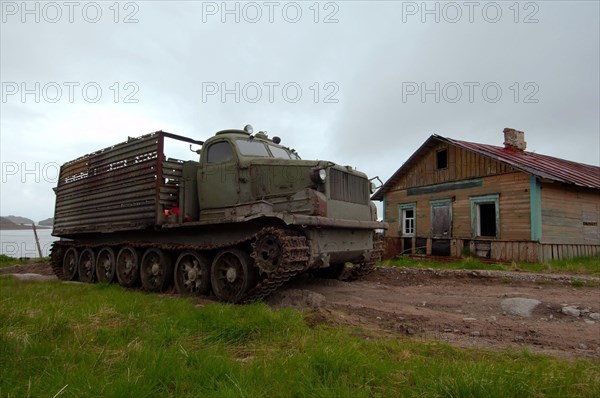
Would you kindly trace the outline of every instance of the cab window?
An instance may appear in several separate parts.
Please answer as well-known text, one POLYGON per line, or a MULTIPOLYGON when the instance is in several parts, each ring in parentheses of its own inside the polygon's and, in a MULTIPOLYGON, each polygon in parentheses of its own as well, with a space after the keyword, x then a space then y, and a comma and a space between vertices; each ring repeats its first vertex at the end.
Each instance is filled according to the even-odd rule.
POLYGON ((221 141, 213 144, 209 147, 207 155, 207 163, 220 163, 230 161, 233 157, 233 152, 231 147, 229 143, 225 141, 221 141))
POLYGON ((235 140, 241 155, 248 156, 271 157, 270 156, 264 144, 257 141, 243 140, 237 139, 239 140, 235 140))
POLYGON ((288 152, 284 149, 273 145, 269 145, 269 148, 274 157, 277 158, 290 159, 290 156, 288 152))

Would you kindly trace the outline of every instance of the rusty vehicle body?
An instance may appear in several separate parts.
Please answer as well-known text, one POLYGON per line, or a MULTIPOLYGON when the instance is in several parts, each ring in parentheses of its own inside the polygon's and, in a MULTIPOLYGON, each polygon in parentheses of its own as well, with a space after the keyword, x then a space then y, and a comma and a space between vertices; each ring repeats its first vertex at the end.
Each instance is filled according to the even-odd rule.
POLYGON ((212 291, 219 300, 238 303, 258 300, 268 295, 296 274, 312 269, 334 276, 347 272, 355 276, 367 272, 383 252, 377 231, 387 226, 377 221, 376 210, 369 197, 375 188, 366 175, 351 168, 326 161, 301 160, 295 152, 281 145, 277 137, 270 139, 263 131, 252 135, 251 126, 243 130, 223 130, 204 142, 161 131, 142 136, 81 157, 61 166, 57 188, 53 235, 62 238, 53 245, 51 256, 54 272, 62 279, 105 283, 116 281, 127 288, 140 285, 147 291, 164 291, 173 286, 178 293, 208 294, 212 291), (185 161, 164 157, 166 139, 202 146, 199 161, 185 161))

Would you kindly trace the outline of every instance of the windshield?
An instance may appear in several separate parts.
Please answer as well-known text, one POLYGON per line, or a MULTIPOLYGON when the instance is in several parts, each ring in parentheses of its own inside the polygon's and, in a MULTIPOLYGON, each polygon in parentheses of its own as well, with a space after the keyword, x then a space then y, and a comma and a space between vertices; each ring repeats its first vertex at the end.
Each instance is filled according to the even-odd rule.
POLYGON ((269 145, 269 148, 274 157, 279 158, 287 159, 291 159, 290 154, 284 149, 273 145, 269 145))
POLYGON ((251 156, 270 157, 265 145, 263 143, 256 141, 237 139, 236 144, 238 147, 240 154, 247 156, 251 156))
POLYGON ((241 155, 246 156, 272 157, 276 158, 290 159, 299 160, 300 158, 297 153, 286 148, 284 148, 270 144, 266 144, 260 141, 240 139, 235 140, 235 141, 241 155), (272 155, 271 156, 267 150, 267 145, 272 155))
POLYGON ((300 160, 300 158, 297 153, 296 154, 293 150, 291 151, 287 148, 283 148, 273 145, 269 144, 269 148, 274 157, 278 158, 289 159, 300 160))

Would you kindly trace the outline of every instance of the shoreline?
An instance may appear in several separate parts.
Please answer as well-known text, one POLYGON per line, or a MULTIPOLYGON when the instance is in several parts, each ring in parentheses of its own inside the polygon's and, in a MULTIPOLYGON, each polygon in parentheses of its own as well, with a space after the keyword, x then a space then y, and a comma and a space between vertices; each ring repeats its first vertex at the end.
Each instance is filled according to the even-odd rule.
MULTIPOLYGON (((10 226, 0 225, 0 231, 9 230, 33 230, 32 226, 18 225, 10 226)), ((37 230, 44 229, 51 229, 54 227, 48 226, 39 226, 35 225, 37 230)))

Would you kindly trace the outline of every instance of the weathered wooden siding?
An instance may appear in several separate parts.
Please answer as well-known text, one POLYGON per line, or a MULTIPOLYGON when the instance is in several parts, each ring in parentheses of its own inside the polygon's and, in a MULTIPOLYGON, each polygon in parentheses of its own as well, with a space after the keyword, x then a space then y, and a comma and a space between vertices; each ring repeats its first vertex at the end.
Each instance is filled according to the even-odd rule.
MULTIPOLYGON (((521 262, 542 262, 552 260, 556 260, 587 256, 588 257, 595 256, 600 257, 600 245, 566 244, 544 244, 532 241, 491 241, 491 248, 490 259, 521 262)), ((387 249, 384 256, 385 259, 391 259, 400 254, 416 254, 420 253, 430 255, 431 253, 431 239, 428 238, 424 249, 414 250, 405 250, 402 244, 402 238, 386 238, 387 249)), ((452 250, 451 255, 457 257, 463 255, 462 249, 465 244, 465 240, 457 239, 451 239, 451 246, 452 250)), ((473 245, 481 241, 473 240, 469 242, 473 245)), ((413 238, 413 247, 417 238, 413 238)))
POLYGON ((412 202, 416 202, 416 216, 415 235, 421 237, 431 237, 431 216, 430 201, 439 199, 452 198, 452 238, 469 239, 473 238, 471 227, 471 206, 470 197, 494 194, 499 194, 500 224, 499 240, 529 240, 531 236, 530 229, 529 193, 530 183, 528 174, 519 172, 504 174, 481 178, 481 186, 444 191, 430 194, 410 195, 406 189, 390 191, 386 195, 385 209, 386 221, 391 225, 386 235, 399 237, 399 204, 412 202))
POLYGON ((600 256, 600 245, 565 244, 539 244, 539 261, 546 261, 554 259, 565 259, 586 256, 600 256))
POLYGON ((493 241, 491 244, 491 251, 490 258, 499 260, 523 262, 535 262, 539 261, 539 255, 538 251, 539 243, 532 241, 493 241))
MULTIPOLYGON (((599 228, 600 210, 600 192, 596 191, 579 189, 559 184, 543 183, 541 187, 542 229, 541 243, 563 245, 567 244, 582 245, 600 245, 600 232, 599 228)), ((560 246, 549 250, 561 250, 560 246)), ((548 253, 546 247, 545 257, 548 253)))
POLYGON ((422 158, 401 178, 393 189, 394 190, 424 186, 447 182, 464 180, 479 177, 512 172, 516 171, 512 167, 504 163, 493 160, 479 154, 451 145, 445 143, 441 143, 432 149, 422 158), (448 166, 446 169, 436 170, 436 152, 443 149, 448 149, 448 166))

